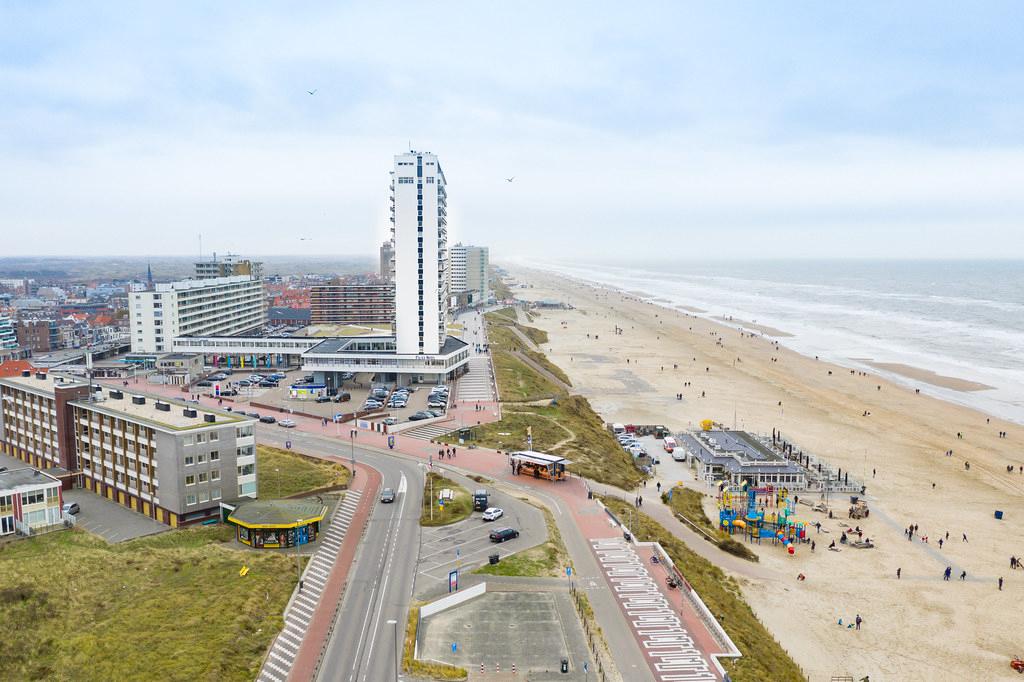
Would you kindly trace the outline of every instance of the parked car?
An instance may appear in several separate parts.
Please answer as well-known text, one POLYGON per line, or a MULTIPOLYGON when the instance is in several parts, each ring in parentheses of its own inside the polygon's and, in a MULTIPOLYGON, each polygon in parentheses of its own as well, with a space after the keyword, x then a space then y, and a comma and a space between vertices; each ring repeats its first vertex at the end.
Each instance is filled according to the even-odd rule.
POLYGON ((80 513, 80 505, 76 502, 68 502, 63 504, 62 508, 63 514, 76 515, 80 513))
POLYGON ((315 378, 311 375, 305 375, 302 379, 302 383, 313 383, 314 379, 315 378))
POLYGON ((393 503, 395 500, 395 491, 391 488, 384 488, 381 493, 380 500, 381 503, 393 503))
POLYGON ((196 383, 196 386, 201 387, 209 387, 213 385, 213 382, 209 380, 201 380, 196 383))
POLYGON ((336 394, 333 400, 338 403, 347 401, 351 400, 351 395, 349 392, 341 391, 336 394))
POLYGON ((233 389, 226 389, 220 391, 220 395, 226 397, 233 397, 238 395, 238 391, 233 389))
POLYGON ((251 418, 254 418, 258 420, 262 417, 261 416, 260 414, 256 412, 244 412, 242 413, 251 418))
POLYGON ((396 425, 398 423, 398 419, 393 417, 389 417, 382 420, 382 421, 385 425, 390 426, 396 425))
POLYGON ((500 528, 490 533, 489 536, 490 541, 496 543, 500 543, 509 539, 513 539, 519 537, 519 531, 511 528, 500 528))
POLYGON ((445 402, 433 401, 429 401, 426 407, 433 409, 445 409, 447 404, 445 402))
POLYGON ((482 521, 493 521, 503 516, 503 509, 494 507, 492 507, 485 510, 482 515, 482 521))
POLYGON ((425 412, 428 412, 431 416, 435 417, 439 417, 444 416, 444 412, 440 410, 434 409, 430 409, 425 412))
POLYGON ((260 388, 276 388, 280 385, 275 381, 263 381, 258 384, 260 388))
POLYGON ((415 421, 433 418, 435 415, 429 412, 425 411, 419 411, 407 417, 409 421, 415 421))
POLYGON ((244 379, 237 382, 237 385, 241 387, 247 387, 252 385, 252 382, 246 379, 244 379))
POLYGON ((278 423, 279 426, 287 428, 294 428, 296 425, 296 421, 289 419, 281 419, 278 423))
POLYGON ((318 396, 315 400, 315 403, 319 404, 331 402, 331 398, 330 397, 325 395, 320 395, 322 396, 318 396))
POLYGON ((262 423, 271 424, 275 423, 277 421, 275 417, 268 415, 259 417, 259 421, 262 423))

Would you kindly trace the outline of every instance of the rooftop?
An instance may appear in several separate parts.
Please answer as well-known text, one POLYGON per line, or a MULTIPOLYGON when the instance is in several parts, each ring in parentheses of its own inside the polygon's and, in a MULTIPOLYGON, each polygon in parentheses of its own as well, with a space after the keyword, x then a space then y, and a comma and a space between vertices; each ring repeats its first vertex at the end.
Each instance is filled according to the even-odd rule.
MULTIPOLYGON (((397 354, 394 347, 395 341, 395 336, 360 336, 347 338, 328 338, 305 352, 309 354, 379 353, 392 355, 397 354), (373 346, 390 346, 390 349, 374 349, 373 346)), ((446 336, 445 341, 438 355, 448 355, 467 347, 466 343, 452 336, 446 336)))
POLYGON ((250 528, 289 528, 322 520, 326 514, 328 508, 315 498, 295 500, 259 500, 242 503, 229 517, 228 521, 250 528))
POLYGON ((59 480, 39 470, 29 467, 23 467, 0 472, 0 490, 12 490, 23 486, 59 483, 59 480))
POLYGON ((572 462, 560 456, 532 451, 518 451, 511 453, 511 458, 538 464, 547 465, 556 463, 569 464, 572 462))
MULTIPOLYGON (((206 408, 196 404, 146 394, 125 389, 104 387, 95 393, 102 399, 97 401, 72 401, 74 405, 91 409, 113 416, 120 416, 145 422, 155 427, 173 431, 236 424, 252 420, 233 413, 206 408), (197 416, 189 417, 184 415, 184 409, 194 410, 197 416), (133 402, 132 397, 142 397, 146 402, 140 405, 133 402), (170 410, 157 409, 157 404, 170 405, 170 410), (213 415, 216 419, 211 422, 205 420, 205 415, 213 415), (124 396, 119 399, 111 396, 118 391, 124 396)), ((52 396, 55 383, 51 378, 37 379, 34 372, 30 377, 17 376, 0 379, 0 383, 52 396)), ((86 386, 85 382, 74 379, 64 381, 64 386, 86 386)))
POLYGON ((682 435, 683 444, 695 458, 702 462, 719 465, 734 474, 741 471, 764 473, 803 473, 804 469, 774 451, 754 436, 742 431, 702 431, 682 435))

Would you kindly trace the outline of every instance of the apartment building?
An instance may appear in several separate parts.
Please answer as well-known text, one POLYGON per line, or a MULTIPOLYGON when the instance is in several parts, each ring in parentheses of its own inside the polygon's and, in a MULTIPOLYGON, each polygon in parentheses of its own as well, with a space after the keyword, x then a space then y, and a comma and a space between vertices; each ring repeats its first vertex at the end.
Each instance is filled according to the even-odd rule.
POLYGON ((220 500, 256 496, 258 491, 255 452, 254 420, 234 413, 215 411, 192 404, 93 386, 74 380, 27 372, 18 377, 0 379, 0 450, 39 468, 58 468, 54 475, 69 484, 74 481, 87 489, 172 527, 217 517, 220 500))
POLYGON ((12 319, 6 315, 0 314, 0 350, 13 350, 19 347, 16 328, 12 319))
POLYGON ((195 262, 195 278, 200 279, 205 279, 235 276, 247 276, 256 280, 263 280, 263 263, 240 258, 234 254, 226 254, 218 258, 215 253, 212 260, 195 262))
POLYGON ((54 477, 38 470, 28 467, 0 471, 0 536, 12 534, 18 531, 27 534, 63 523, 61 481, 54 477))
POLYGON ((395 313, 394 284, 388 283, 378 284, 342 284, 313 286, 311 290, 311 324, 321 324, 391 325, 394 321, 395 313))
POLYGON ((446 180, 437 156, 433 153, 412 151, 395 156, 391 190, 394 256, 396 327, 396 352, 400 354, 438 354, 446 342, 449 313, 446 180))
POLYGON ((24 319, 17 324, 17 336, 18 342, 21 346, 29 349, 34 353, 47 353, 59 349, 59 338, 60 338, 56 321, 42 319, 38 320, 24 319))
POLYGON ((450 254, 450 280, 451 294, 464 299, 467 304, 473 305, 486 302, 490 295, 488 284, 489 252, 488 248, 469 245, 459 243, 451 247, 450 254))
POLYGON ((386 282, 394 282, 394 245, 390 240, 382 243, 379 250, 379 257, 380 261, 379 268, 379 275, 382 280, 386 282))
POLYGON ((209 335, 228 336, 256 330, 266 325, 266 308, 263 282, 245 275, 156 284, 153 291, 131 293, 129 308, 132 353, 152 353, 171 352, 174 337, 180 336, 209 335))

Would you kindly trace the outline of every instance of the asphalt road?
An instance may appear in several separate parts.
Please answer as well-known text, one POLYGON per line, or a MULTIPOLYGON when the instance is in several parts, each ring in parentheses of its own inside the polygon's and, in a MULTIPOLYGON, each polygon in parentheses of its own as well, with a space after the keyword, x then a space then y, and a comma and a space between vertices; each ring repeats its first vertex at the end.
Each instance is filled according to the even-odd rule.
MULTIPOLYGON (((422 466, 405 458, 366 451, 355 447, 356 460, 376 468, 383 476, 382 487, 391 487, 398 493, 393 504, 376 503, 372 511, 347 584, 341 606, 337 614, 334 629, 318 673, 318 680, 337 682, 376 682, 395 679, 396 653, 396 626, 388 624, 389 619, 397 621, 397 649, 401 650, 416 571, 420 534, 419 517, 424 479, 422 466)), ((271 444, 291 439, 293 449, 310 453, 323 453, 350 458, 351 444, 295 431, 281 434, 281 429, 269 426, 260 429, 260 442, 271 444)))

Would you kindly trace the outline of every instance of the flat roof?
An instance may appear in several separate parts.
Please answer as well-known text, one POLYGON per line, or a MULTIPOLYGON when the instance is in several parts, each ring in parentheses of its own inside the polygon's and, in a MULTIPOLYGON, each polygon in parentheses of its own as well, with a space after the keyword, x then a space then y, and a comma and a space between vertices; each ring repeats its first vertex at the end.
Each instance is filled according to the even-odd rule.
POLYGON ((11 490, 22 486, 35 485, 49 485, 61 483, 58 479, 42 471, 29 467, 23 467, 0 472, 0 490, 11 490))
MULTIPOLYGON (((309 354, 355 354, 378 353, 384 355, 397 355, 397 351, 391 350, 381 351, 359 350, 349 350, 348 346, 355 343, 380 342, 395 342, 395 336, 360 336, 336 338, 327 338, 304 353, 309 354)), ((448 355, 468 346, 466 342, 451 336, 446 336, 445 341, 437 355, 448 355)))
POLYGON ((566 464, 570 464, 571 461, 559 456, 533 451, 521 451, 511 453, 511 458, 538 464, 548 465, 556 463, 566 464))
POLYGON ((259 500, 241 503, 229 516, 228 521, 249 528, 291 528, 322 520, 327 513, 327 506, 318 501, 314 499, 283 500, 259 500))
POLYGON ((743 431, 702 431, 682 435, 683 445, 700 461, 721 466, 733 473, 747 472, 762 473, 806 473, 804 468, 782 456, 766 446, 755 437, 743 431))
MULTIPOLYGON (((128 417, 157 427, 175 431, 236 424, 254 420, 240 416, 236 413, 212 409, 196 404, 140 392, 94 384, 102 388, 102 392, 95 392, 103 398, 97 401, 83 400, 71 401, 73 405, 98 411, 113 416, 128 417), (187 408, 196 411, 197 417, 186 417, 182 411, 187 408), (157 410, 156 403, 170 404, 170 411, 157 410), (131 398, 136 396, 145 398, 145 403, 141 405, 135 404, 131 398), (124 397, 120 399, 110 398, 111 392, 121 392, 124 397), (214 415, 215 421, 209 422, 203 417, 208 414, 214 415)), ((29 377, 9 377, 0 379, 0 384, 5 384, 53 397, 55 382, 49 376, 44 380, 36 379, 34 374, 29 377)), ((64 381, 64 386, 87 386, 85 382, 75 379, 64 381)))

